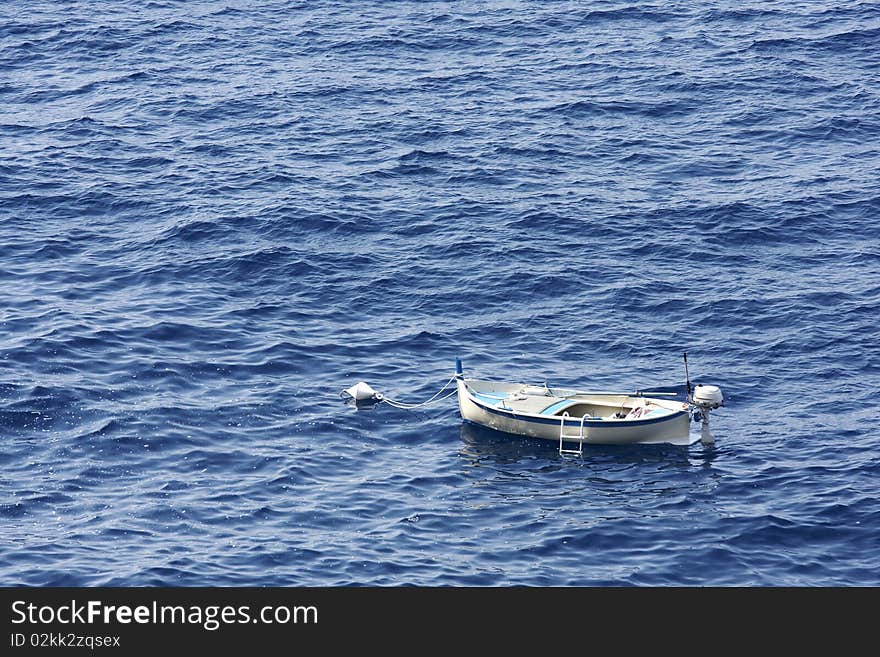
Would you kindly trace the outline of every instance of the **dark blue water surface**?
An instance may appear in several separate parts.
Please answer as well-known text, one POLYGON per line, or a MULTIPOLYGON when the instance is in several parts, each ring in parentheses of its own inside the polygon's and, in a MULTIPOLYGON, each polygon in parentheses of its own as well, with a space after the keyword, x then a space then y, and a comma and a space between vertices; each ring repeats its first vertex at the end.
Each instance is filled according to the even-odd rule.
POLYGON ((3 585, 880 585, 880 455, 877 395, 880 381, 880 4, 807 2, 249 2, 10 2, 0 5, 0 579, 3 585), (560 458, 554 445, 463 426, 453 399, 420 409, 359 411, 339 400, 339 390, 361 380, 401 401, 424 401, 448 380, 458 355, 473 376, 599 389, 684 385, 681 352, 688 351, 691 379, 721 386, 729 404, 712 416, 717 445, 592 447, 578 458, 560 458))

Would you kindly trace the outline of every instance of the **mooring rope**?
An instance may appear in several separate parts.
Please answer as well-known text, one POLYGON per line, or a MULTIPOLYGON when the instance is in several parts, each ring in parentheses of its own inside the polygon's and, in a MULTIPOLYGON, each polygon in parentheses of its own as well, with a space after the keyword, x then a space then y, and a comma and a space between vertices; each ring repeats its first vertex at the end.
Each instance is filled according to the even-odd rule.
POLYGON ((411 410, 444 400, 457 393, 455 389, 443 397, 439 397, 457 377, 453 375, 440 390, 429 399, 424 402, 418 403, 407 403, 394 400, 384 396, 381 401, 399 409, 406 410, 411 410))

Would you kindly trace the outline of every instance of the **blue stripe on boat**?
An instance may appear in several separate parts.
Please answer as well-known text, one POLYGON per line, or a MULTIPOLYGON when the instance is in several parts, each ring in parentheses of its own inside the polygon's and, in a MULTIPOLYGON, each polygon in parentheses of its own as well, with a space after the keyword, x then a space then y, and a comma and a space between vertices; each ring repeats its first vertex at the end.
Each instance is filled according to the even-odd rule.
POLYGON ((494 395, 483 393, 479 393, 471 391, 470 394, 484 403, 494 406, 506 399, 507 395, 494 395))
POLYGON ((542 415, 553 415, 558 411, 577 403, 572 400, 560 400, 543 409, 540 413, 542 415))

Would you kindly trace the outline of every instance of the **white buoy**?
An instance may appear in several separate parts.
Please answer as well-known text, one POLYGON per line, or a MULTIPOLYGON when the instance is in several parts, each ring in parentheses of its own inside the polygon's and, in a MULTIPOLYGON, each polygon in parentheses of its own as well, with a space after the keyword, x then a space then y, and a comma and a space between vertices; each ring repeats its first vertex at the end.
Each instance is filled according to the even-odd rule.
POLYGON ((365 382, 358 382, 358 383, 342 391, 343 395, 347 395, 356 402, 361 401, 380 401, 383 399, 383 395, 373 389, 370 385, 365 382))

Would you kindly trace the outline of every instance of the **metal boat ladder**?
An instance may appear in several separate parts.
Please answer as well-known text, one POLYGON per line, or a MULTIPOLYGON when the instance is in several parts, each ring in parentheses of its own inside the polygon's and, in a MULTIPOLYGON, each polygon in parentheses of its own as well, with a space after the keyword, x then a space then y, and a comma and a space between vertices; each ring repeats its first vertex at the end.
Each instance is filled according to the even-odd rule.
POLYGON ((570 455, 583 456, 583 447, 584 441, 587 437, 585 423, 588 417, 586 414, 582 416, 580 423, 579 432, 575 434, 565 434, 565 421, 570 418, 569 413, 565 411, 561 417, 560 429, 559 450, 559 455, 570 455), (564 440, 574 441, 578 441, 578 449, 568 449, 564 448, 564 440))

